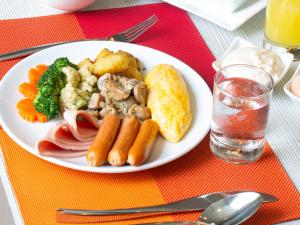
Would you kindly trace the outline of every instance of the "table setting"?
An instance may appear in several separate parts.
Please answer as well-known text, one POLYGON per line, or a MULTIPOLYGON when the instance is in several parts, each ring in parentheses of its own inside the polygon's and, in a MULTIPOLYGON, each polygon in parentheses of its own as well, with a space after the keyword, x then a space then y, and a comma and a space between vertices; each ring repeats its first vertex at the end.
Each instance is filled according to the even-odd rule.
POLYGON ((295 0, 239 1, 206 2, 169 0, 163 1, 99 1, 70 0, 64 2, 53 0, 33 0, 24 7, 15 8, 13 3, 4 2, 0 12, 0 103, 1 197, 4 203, 0 210, 0 217, 4 224, 184 224, 298 224, 300 216, 299 143, 299 114, 300 88, 299 71, 300 33, 295 27, 299 24, 300 4, 295 0), (287 27, 284 19, 289 16, 290 23, 287 27))

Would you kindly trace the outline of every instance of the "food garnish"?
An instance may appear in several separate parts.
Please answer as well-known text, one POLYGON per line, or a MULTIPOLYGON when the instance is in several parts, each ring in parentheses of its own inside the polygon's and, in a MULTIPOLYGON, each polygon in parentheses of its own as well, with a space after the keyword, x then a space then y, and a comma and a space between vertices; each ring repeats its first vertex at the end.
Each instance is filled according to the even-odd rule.
POLYGON ((160 132, 165 139, 172 142, 178 142, 184 135, 188 129, 190 125, 192 118, 189 96, 186 85, 183 79, 178 71, 171 65, 163 64, 156 66, 146 75, 145 82, 148 88, 148 93, 147 106, 150 108, 151 112, 152 119, 158 124, 160 132))
POLYGON ((19 115, 25 120, 29 121, 30 122, 36 122, 34 121, 43 122, 41 123, 47 122, 47 117, 43 114, 36 111, 34 107, 33 100, 32 98, 26 98, 21 100, 17 103, 17 107, 19 115))
POLYGON ((28 73, 29 83, 25 82, 19 85, 19 92, 24 95, 25 99, 21 99, 17 104, 17 107, 19 115, 25 120, 32 122, 38 121, 41 122, 46 122, 47 118, 44 114, 37 112, 34 106, 33 102, 37 94, 38 90, 37 86, 37 82, 47 68, 47 67, 48 66, 40 64, 42 65, 38 65, 34 68, 31 68, 28 73))
POLYGON ((65 79, 65 75, 62 71, 63 68, 69 66, 73 68, 77 69, 77 66, 69 61, 67 58, 58 58, 49 67, 41 77, 38 82, 38 92, 37 96, 34 101, 34 106, 37 111, 42 113, 47 116, 48 119, 51 119, 57 117, 60 111, 59 106, 59 102, 58 97, 59 99, 60 92, 64 87, 66 82, 65 79))
POLYGON ((31 83, 23 82, 25 83, 20 84, 19 87, 19 92, 24 95, 24 97, 32 99, 35 99, 36 96, 38 91, 37 86, 31 83))

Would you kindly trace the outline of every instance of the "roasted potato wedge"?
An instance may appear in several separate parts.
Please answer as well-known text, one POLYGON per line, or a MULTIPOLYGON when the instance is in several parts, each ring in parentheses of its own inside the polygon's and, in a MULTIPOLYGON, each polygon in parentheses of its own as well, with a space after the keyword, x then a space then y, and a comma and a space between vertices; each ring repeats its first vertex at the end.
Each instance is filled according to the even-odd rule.
POLYGON ((144 78, 142 74, 136 67, 130 66, 126 69, 126 70, 121 73, 124 74, 126 76, 130 78, 132 78, 143 81, 144 79, 144 78))
POLYGON ((81 68, 85 66, 88 66, 89 71, 92 71, 93 64, 91 60, 88 58, 86 58, 84 59, 76 65, 80 68, 81 68))
POLYGON ((98 54, 95 59, 95 62, 99 61, 100 59, 110 54, 113 54, 113 52, 106 48, 105 48, 101 50, 98 54))
POLYGON ((139 69, 139 60, 136 58, 131 54, 127 52, 120 50, 115 54, 120 54, 125 56, 128 57, 129 61, 129 66, 135 67, 135 68, 139 69))
POLYGON ((129 63, 129 58, 125 56, 122 54, 112 53, 114 54, 109 54, 96 60, 94 64, 93 63, 92 73, 96 75, 100 76, 106 73, 112 73, 112 74, 116 73, 120 73, 128 69, 129 63))

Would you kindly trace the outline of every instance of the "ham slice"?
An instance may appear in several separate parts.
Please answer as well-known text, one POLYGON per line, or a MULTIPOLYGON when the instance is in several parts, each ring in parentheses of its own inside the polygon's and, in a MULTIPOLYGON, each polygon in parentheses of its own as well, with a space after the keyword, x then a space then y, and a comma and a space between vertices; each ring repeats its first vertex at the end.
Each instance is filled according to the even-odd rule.
POLYGON ((101 123, 90 114, 88 112, 84 111, 83 111, 68 110, 64 112, 63 116, 71 131, 75 138, 80 141, 93 141, 97 133, 101 123))
POLYGON ((44 156, 60 157, 69 158, 73 157, 77 157, 85 155, 89 147, 92 143, 95 137, 100 126, 98 120, 88 113, 84 111, 66 111, 64 114, 65 121, 57 124, 54 128, 50 130, 46 137, 40 140, 36 144, 36 148, 39 153, 44 156))

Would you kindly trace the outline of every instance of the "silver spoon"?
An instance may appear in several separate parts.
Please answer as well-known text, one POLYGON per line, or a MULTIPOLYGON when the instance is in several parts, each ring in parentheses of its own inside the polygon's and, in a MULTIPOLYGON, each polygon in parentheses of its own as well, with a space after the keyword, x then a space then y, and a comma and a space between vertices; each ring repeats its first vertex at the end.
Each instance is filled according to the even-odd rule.
POLYGON ((212 204, 205 210, 203 212, 197 221, 193 222, 170 222, 156 223, 136 224, 139 225, 201 225, 205 224, 224 225, 237 225, 243 222, 252 216, 260 207, 262 202, 262 198, 260 194, 253 192, 245 192, 226 197, 212 204))

